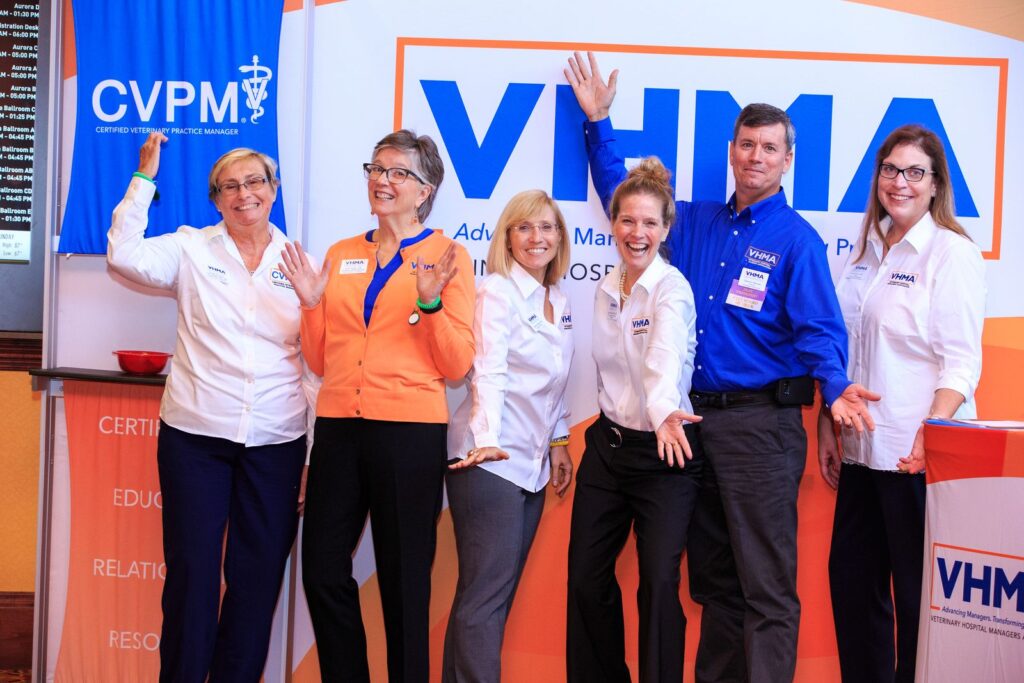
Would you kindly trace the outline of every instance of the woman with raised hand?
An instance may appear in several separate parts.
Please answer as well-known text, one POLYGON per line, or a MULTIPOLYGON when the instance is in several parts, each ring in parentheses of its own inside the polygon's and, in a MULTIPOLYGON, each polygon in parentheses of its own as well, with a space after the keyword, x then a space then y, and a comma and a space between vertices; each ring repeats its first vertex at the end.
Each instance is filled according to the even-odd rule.
POLYGON ((474 292, 472 266, 467 252, 441 233, 424 227, 445 168, 432 139, 401 129, 383 138, 374 148, 372 161, 363 165, 371 213, 377 217, 377 228, 333 244, 320 274, 309 266, 300 248, 289 249, 282 266, 302 304, 303 352, 311 368, 323 376, 309 473, 302 552, 304 586, 315 633, 321 673, 325 681, 369 681, 366 641, 352 559, 369 513, 387 642, 388 676, 391 681, 427 681, 429 673, 429 617, 430 579, 447 457, 446 438, 448 417, 445 380, 463 380, 474 357, 472 326, 474 292))
POLYGON ((487 257, 489 274, 478 289, 474 327, 476 350, 468 395, 453 416, 448 439, 450 465, 446 483, 459 560, 459 580, 446 634, 442 678, 446 683, 500 680, 502 639, 508 615, 544 506, 544 489, 549 480, 556 494, 563 497, 571 482, 573 465, 568 453, 569 418, 565 393, 573 351, 572 322, 568 299, 557 286, 569 266, 569 239, 562 214, 554 200, 539 189, 516 194, 501 213, 487 257))
POLYGON ((692 290, 683 275, 658 254, 675 219, 675 203, 668 170, 654 157, 643 160, 616 189, 610 204, 612 229, 621 261, 602 281, 596 293, 592 340, 597 369, 599 418, 586 432, 585 449, 577 479, 570 534, 568 581, 567 668, 570 683, 631 680, 625 661, 621 592, 615 577, 615 563, 631 529, 635 530, 639 567, 639 665, 641 682, 682 680, 685 617, 679 599, 680 563, 700 483, 701 455, 689 396, 696 344, 695 311, 692 290))
POLYGON ((167 571, 162 598, 163 620, 160 644, 160 681, 259 681, 266 660, 272 621, 285 565, 296 535, 300 487, 318 380, 305 370, 300 349, 300 310, 293 294, 274 279, 275 266, 288 240, 268 219, 279 187, 276 163, 265 154, 239 147, 218 158, 209 174, 209 196, 223 218, 217 225, 198 228, 183 225, 175 232, 144 239, 165 135, 154 131, 141 148, 139 166, 114 214, 108 237, 108 262, 113 270, 138 284, 174 291, 178 304, 177 345, 161 403, 157 458, 162 498, 163 544, 167 571), (221 599, 222 554, 225 591, 221 599))

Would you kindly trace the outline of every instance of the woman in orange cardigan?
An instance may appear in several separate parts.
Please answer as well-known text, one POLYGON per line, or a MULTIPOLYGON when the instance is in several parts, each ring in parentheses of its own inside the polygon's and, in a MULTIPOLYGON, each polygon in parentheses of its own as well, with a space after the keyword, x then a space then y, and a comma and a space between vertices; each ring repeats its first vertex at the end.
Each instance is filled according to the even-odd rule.
POLYGON ((389 681, 427 681, 430 579, 446 462, 447 407, 444 380, 462 380, 475 357, 472 327, 475 287, 469 254, 450 239, 423 226, 445 171, 434 141, 402 129, 377 143, 372 162, 363 165, 371 210, 378 218, 378 228, 334 244, 328 251, 322 272, 311 267, 299 246, 289 246, 282 265, 302 304, 302 351, 310 367, 325 378, 319 397, 307 488, 302 552, 303 582, 316 637, 322 680, 369 681, 365 636, 351 561, 369 512, 387 639, 389 681))

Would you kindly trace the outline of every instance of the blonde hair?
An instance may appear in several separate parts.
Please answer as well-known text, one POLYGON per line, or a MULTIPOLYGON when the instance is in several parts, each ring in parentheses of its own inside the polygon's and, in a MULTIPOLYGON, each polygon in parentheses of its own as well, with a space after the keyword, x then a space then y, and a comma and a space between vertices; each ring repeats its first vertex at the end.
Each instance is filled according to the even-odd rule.
POLYGON ((670 182, 671 178, 671 173, 655 155, 641 160, 639 164, 629 171, 626 179, 616 188, 609 206, 611 219, 615 221, 619 213, 621 202, 627 197, 639 194, 652 196, 662 201, 662 216, 665 227, 671 227, 675 220, 676 207, 673 187, 670 182))
POLYGON ((211 200, 215 199, 219 191, 217 183, 217 179, 224 168, 234 163, 254 159, 261 163, 271 188, 276 192, 281 182, 276 176, 278 165, 272 158, 265 154, 249 148, 235 148, 224 154, 214 163, 209 175, 209 196, 211 200))
POLYGON ((876 155, 874 172, 861 231, 858 241, 858 251, 854 262, 860 261, 864 256, 869 234, 876 234, 880 239, 884 237, 881 224, 889 215, 878 198, 879 167, 896 147, 907 145, 915 147, 928 156, 932 166, 932 178, 935 184, 936 192, 930 203, 929 211, 936 226, 949 230, 968 239, 969 235, 955 217, 955 205, 948 164, 942 142, 934 132, 917 124, 903 125, 891 132, 883 142, 876 155))
POLYGON ((509 243, 509 232, 518 223, 532 218, 548 208, 553 212, 560 237, 555 256, 547 265, 543 284, 547 286, 558 282, 565 274, 570 264, 570 252, 569 239, 563 215, 555 201, 543 190, 529 190, 518 193, 510 199, 498 219, 497 226, 492 237, 487 257, 487 270, 508 277, 511 271, 514 260, 509 243))

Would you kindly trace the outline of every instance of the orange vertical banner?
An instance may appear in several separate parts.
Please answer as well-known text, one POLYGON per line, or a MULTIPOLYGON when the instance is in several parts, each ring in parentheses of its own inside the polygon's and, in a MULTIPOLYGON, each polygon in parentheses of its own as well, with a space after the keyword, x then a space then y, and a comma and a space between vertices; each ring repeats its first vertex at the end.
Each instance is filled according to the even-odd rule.
POLYGON ((161 387, 66 380, 64 387, 70 467, 70 541, 66 611, 55 675, 56 682, 156 681, 159 669, 160 601, 165 572, 162 549, 161 504, 156 458, 161 387))

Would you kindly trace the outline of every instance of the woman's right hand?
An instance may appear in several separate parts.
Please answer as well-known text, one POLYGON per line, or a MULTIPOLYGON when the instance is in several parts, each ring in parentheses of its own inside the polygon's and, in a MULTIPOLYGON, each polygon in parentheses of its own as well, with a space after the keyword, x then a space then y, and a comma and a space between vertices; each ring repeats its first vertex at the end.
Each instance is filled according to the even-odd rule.
POLYGON ((449 465, 449 469, 456 470, 471 467, 489 461, 505 460, 509 459, 509 454, 498 447, 485 447, 471 449, 468 453, 466 458, 449 465))
POLYGON ((299 242, 286 243, 282 256, 283 261, 278 266, 291 283, 302 306, 312 308, 318 305, 325 289, 330 275, 331 262, 326 260, 319 273, 312 267, 299 242))
POLYGON ((151 179, 155 178, 158 172, 160 159, 161 144, 168 141, 168 137, 159 131, 155 131, 150 133, 146 141, 141 148, 139 153, 140 159, 139 166, 137 170, 151 179))
POLYGON ((687 423, 695 423, 701 421, 702 417, 688 413, 682 410, 676 410, 668 415, 656 431, 657 447, 659 458, 671 466, 685 467, 685 459, 692 459, 693 455, 683 427, 687 423))

